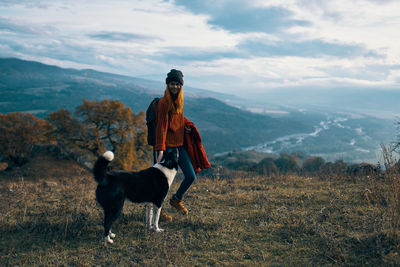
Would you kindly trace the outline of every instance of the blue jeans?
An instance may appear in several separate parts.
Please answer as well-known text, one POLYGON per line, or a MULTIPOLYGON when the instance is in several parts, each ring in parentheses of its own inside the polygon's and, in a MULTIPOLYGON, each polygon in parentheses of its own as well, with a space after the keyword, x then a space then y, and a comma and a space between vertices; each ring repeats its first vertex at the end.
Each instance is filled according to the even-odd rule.
POLYGON ((181 147, 167 147, 165 151, 169 151, 173 149, 178 149, 179 154, 178 163, 178 164, 182 171, 184 175, 184 178, 180 186, 177 191, 173 196, 179 200, 182 200, 184 195, 195 180, 196 178, 195 172, 193 167, 189 156, 186 150, 183 146, 179 146, 181 147))

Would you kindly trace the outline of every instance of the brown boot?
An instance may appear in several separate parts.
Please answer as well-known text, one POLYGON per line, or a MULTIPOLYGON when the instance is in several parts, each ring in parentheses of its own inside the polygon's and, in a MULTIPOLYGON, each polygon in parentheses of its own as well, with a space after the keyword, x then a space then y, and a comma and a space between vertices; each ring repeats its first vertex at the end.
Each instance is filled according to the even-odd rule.
POLYGON ((170 216, 162 209, 160 213, 160 220, 165 221, 173 222, 172 221, 172 217, 170 216))
POLYGON ((182 201, 183 200, 179 200, 176 198, 172 197, 170 200, 170 205, 177 209, 181 214, 186 215, 188 214, 188 210, 183 206, 182 201))

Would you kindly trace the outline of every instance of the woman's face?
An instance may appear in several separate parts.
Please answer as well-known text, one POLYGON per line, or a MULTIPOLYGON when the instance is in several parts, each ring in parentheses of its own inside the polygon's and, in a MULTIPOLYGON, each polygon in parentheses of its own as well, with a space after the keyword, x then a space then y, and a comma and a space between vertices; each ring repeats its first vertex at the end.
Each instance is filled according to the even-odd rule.
POLYGON ((171 81, 173 82, 168 83, 168 87, 170 91, 171 94, 176 95, 177 95, 180 89, 180 85, 181 86, 179 82, 171 81))

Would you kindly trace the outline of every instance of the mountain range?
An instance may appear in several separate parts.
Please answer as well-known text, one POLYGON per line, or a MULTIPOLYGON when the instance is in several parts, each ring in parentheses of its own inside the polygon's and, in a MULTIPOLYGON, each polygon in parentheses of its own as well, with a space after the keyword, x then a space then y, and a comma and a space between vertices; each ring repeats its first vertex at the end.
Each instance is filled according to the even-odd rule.
MULTIPOLYGON (((12 58, 1 58, 0 63, 0 113, 17 112, 29 112, 43 118, 50 112, 63 108, 73 110, 82 103, 83 99, 90 100, 117 99, 132 108, 134 112, 144 111, 155 96, 162 96, 165 89, 165 83, 96 71, 88 69, 83 70, 67 69, 35 62, 12 58)), ((238 149, 256 144, 279 137, 283 132, 290 134, 311 130, 311 126, 286 119, 279 119, 264 115, 249 112, 225 103, 227 101, 237 100, 236 96, 217 93, 211 91, 187 87, 185 86, 184 90, 185 102, 184 112, 186 117, 194 122, 200 131, 206 151, 211 154, 238 149)))
MULTIPOLYGON (((316 94, 315 91, 270 93, 252 100, 192 87, 185 85, 184 90, 185 102, 184 115, 194 122, 199 130, 208 155, 219 154, 236 150, 254 150, 273 154, 299 152, 311 155, 317 155, 331 161, 339 159, 355 162, 367 161, 375 163, 379 158, 381 143, 387 143, 396 139, 396 129, 393 117, 387 118, 386 113, 397 108, 379 108, 377 98, 368 100, 367 94, 358 96, 354 91, 347 92, 347 98, 340 101, 341 93, 316 94), (374 108, 385 112, 374 116, 365 104, 366 100, 374 104, 374 108)), ((89 69, 68 69, 15 58, 0 58, 0 113, 19 112, 29 112, 43 118, 53 111, 66 108, 72 111, 81 104, 83 99, 90 100, 117 99, 132 108, 133 112, 145 111, 151 100, 157 96, 162 96, 165 89, 165 81, 156 81, 96 71, 89 69)), ((381 94, 381 98, 388 99, 381 94)))

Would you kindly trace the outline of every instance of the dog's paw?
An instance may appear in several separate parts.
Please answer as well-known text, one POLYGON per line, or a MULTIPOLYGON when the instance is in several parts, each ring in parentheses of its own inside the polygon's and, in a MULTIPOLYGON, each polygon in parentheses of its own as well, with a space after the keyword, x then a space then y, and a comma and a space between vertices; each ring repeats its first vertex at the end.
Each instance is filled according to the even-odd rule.
POLYGON ((115 238, 116 235, 110 231, 109 234, 110 239, 111 238, 115 238))
POLYGON ((154 231, 158 233, 164 232, 164 229, 159 228, 155 228, 154 231))
POLYGON ((114 241, 111 239, 110 235, 109 235, 105 237, 105 244, 106 246, 109 242, 109 244, 113 244, 114 241))

